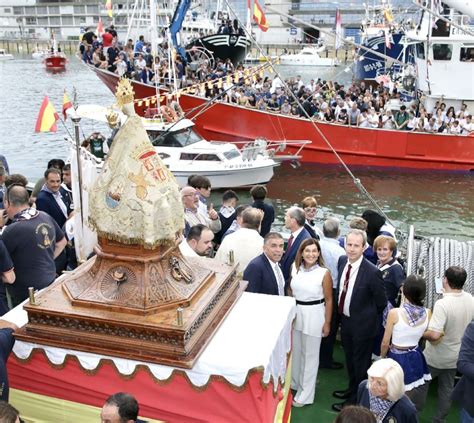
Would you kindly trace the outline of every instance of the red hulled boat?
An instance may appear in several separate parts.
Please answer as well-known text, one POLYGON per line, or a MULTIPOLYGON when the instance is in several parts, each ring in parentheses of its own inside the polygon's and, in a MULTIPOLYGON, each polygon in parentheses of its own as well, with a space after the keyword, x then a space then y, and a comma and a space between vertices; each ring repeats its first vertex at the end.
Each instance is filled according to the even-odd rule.
MULTIPOLYGON (((474 171, 474 137, 467 136, 349 127, 332 123, 317 122, 318 128, 347 165, 355 166, 386 167, 426 170, 459 171, 465 172, 474 171)), ((303 148, 302 162, 330 164, 339 164, 337 157, 318 131, 314 127, 311 121, 307 119, 247 108, 231 104, 217 102, 194 120, 198 131, 207 139, 234 141, 246 139, 250 140, 261 137, 271 140, 295 140, 307 139, 312 142, 303 148)), ((193 118, 199 111, 193 109, 206 103, 207 99, 183 93, 180 97, 180 103, 188 118, 193 118)), ((118 82, 118 75, 94 67, 90 67, 113 93, 118 82)), ((157 95, 155 87, 134 81, 133 84, 136 100, 157 95)))
POLYGON ((62 53, 52 52, 45 56, 44 61, 45 66, 48 71, 58 72, 65 71, 66 69, 67 59, 62 53))

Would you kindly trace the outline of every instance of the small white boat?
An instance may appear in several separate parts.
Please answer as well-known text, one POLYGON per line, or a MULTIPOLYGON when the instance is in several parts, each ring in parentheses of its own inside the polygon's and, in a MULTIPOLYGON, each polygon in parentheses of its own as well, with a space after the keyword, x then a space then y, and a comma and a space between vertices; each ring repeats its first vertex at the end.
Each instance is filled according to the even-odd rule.
POLYGON ((35 50, 32 54, 32 58, 35 59, 41 60, 45 58, 50 52, 51 51, 45 50, 35 50))
POLYGON ((3 60, 10 60, 14 59, 14 56, 12 54, 6 53, 7 52, 3 49, 0 49, 0 61, 3 60))
POLYGON ((305 66, 315 66, 328 67, 337 65, 336 59, 332 58, 324 58, 319 55, 325 50, 325 46, 317 48, 313 47, 304 47, 299 53, 293 54, 285 54, 280 56, 280 64, 284 65, 305 66))
MULTIPOLYGON (((279 166, 282 161, 296 161, 300 158, 299 152, 308 141, 268 142, 263 139, 257 139, 251 142, 243 142, 240 149, 233 143, 213 141, 208 141, 201 137, 194 129, 194 123, 188 119, 182 119, 176 122, 167 122, 157 118, 142 118, 144 126, 152 143, 163 162, 175 176, 180 186, 185 186, 189 176, 199 174, 209 178, 213 188, 234 188, 268 183, 273 176, 275 167, 279 166), (288 143, 300 148, 296 154, 282 156, 277 153, 285 149, 288 143)), ((102 106, 88 105, 80 105, 75 112, 81 117, 106 122, 106 115, 110 110, 102 106)), ((127 119, 121 112, 117 112, 122 123, 127 119)))

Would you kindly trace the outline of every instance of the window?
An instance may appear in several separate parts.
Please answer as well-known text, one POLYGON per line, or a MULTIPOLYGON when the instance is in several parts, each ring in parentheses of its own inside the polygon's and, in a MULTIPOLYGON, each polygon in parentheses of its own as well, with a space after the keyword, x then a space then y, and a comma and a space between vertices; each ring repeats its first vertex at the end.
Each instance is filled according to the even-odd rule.
POLYGON ((25 8, 21 7, 13 7, 13 12, 15 15, 19 15, 23 14, 23 9, 25 8))
POLYGON ((87 5, 87 10, 88 14, 99 14, 99 7, 96 5, 87 5))
POLYGON ((236 149, 231 149, 233 150, 226 151, 223 153, 226 159, 231 160, 233 159, 241 156, 240 151, 236 149))
POLYGON ((452 57, 452 45, 448 44, 433 44, 433 58, 434 60, 445 61, 450 61, 452 57))
POLYGON ((73 17, 71 16, 62 16, 62 25, 73 25, 73 17))
POLYGON ((43 26, 48 26, 49 24, 48 18, 46 17, 39 17, 37 20, 38 25, 43 26))
POLYGON ((415 45, 416 51, 416 57, 419 59, 425 59, 425 50, 424 45, 423 43, 419 43, 415 45))
POLYGON ((49 13, 52 14, 58 14, 59 16, 60 12, 59 6, 49 6, 49 13))
POLYGON ((470 47, 462 47, 460 50, 460 60, 464 62, 473 62, 474 60, 474 46, 470 47))
POLYGON ((203 140, 200 136, 190 128, 175 132, 165 133, 158 131, 148 131, 149 138, 154 146, 171 147, 184 147, 203 140))
POLYGON ((37 23, 37 21, 36 17, 26 17, 26 25, 36 25, 37 23))
POLYGON ((86 17, 84 16, 79 16, 81 17, 75 16, 74 21, 75 19, 75 24, 78 25, 85 24, 86 22, 86 17))
POLYGON ((36 9, 37 16, 38 15, 46 15, 47 13, 47 8, 44 6, 38 6, 36 9))
POLYGON ((180 157, 180 160, 185 160, 206 161, 220 161, 220 159, 217 155, 213 154, 207 154, 187 153, 182 153, 180 157))
POLYGON ((10 14, 12 13, 12 9, 10 8, 4 8, 4 13, 6 14, 10 14))
POLYGON ((54 16, 56 17, 50 17, 50 24, 53 25, 61 25, 60 17, 58 16, 54 16))
POLYGON ((74 14, 84 14, 86 13, 84 5, 74 5, 74 14))

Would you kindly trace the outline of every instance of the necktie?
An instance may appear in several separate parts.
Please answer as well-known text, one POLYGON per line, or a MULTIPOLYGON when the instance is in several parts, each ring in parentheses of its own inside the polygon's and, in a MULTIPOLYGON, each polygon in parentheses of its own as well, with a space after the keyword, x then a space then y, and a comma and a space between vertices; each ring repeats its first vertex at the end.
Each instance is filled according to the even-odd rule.
POLYGON ((341 314, 343 313, 345 300, 347 292, 350 275, 351 269, 353 267, 349 263, 345 278, 343 288, 339 302, 338 309, 338 313, 341 314))
POLYGON ((283 296, 284 294, 284 286, 285 284, 282 272, 277 262, 274 265, 275 271, 278 287, 278 295, 283 296))
POLYGON ((287 251, 290 251, 291 248, 293 243, 294 238, 292 234, 291 234, 288 241, 287 246, 287 251))

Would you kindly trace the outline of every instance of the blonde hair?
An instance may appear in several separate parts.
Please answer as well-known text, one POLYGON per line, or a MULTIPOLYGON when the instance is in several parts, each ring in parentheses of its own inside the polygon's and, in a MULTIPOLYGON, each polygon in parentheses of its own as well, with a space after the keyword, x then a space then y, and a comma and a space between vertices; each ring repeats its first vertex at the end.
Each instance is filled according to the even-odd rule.
POLYGON ((301 205, 303 209, 309 207, 317 207, 318 205, 317 200, 312 196, 307 196, 302 200, 301 205))

